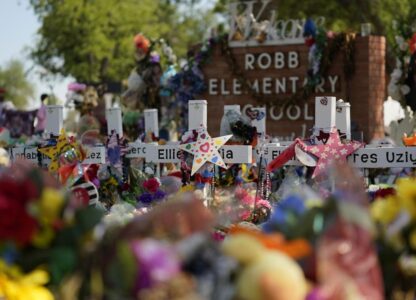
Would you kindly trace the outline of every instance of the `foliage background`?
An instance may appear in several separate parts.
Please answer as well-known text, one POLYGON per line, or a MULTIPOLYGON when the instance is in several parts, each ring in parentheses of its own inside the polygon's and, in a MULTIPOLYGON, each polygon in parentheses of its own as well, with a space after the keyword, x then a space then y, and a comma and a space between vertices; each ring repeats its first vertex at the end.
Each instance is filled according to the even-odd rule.
MULTIPOLYGON (((218 33, 227 29, 227 7, 231 0, 122 0, 73 0, 69 1, 53 0, 28 0, 42 24, 39 30, 39 40, 32 50, 32 57, 35 61, 53 74, 70 75, 82 82, 119 81, 127 76, 134 63, 132 37, 140 32, 153 39, 164 38, 173 48, 179 57, 185 57, 189 47, 202 41, 212 26, 216 26, 218 33)), ((373 34, 386 35, 390 46, 394 39, 393 20, 416 27, 416 0, 284 0, 273 0, 271 5, 277 8, 278 18, 286 19, 324 16, 326 20, 326 30, 360 32, 360 24, 370 22, 373 26, 373 34)), ((389 47, 389 54, 393 53, 389 47)), ((392 69, 388 63, 388 70, 392 69)))
POLYGON ((31 82, 27 79, 27 75, 24 69, 24 66, 22 62, 18 60, 11 60, 4 65, 5 66, 0 66, 0 87, 6 88, 6 93, 5 97, 7 101, 11 101, 17 108, 24 108, 28 103, 30 99, 34 97, 35 90, 31 82))

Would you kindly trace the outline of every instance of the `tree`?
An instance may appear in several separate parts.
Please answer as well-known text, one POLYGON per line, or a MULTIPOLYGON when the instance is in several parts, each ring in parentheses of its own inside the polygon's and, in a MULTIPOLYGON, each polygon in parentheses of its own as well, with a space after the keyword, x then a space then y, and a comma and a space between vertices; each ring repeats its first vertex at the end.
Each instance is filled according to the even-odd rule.
MULTIPOLYGON (((316 0, 312 1, 306 0, 302 1, 296 0, 272 0, 269 6, 277 9, 278 19, 286 19, 316 17, 321 16, 325 17, 325 23, 328 30, 341 31, 353 31, 360 32, 360 23, 371 23, 373 26, 373 34, 387 35, 389 42, 394 38, 392 24, 395 19, 409 19, 409 17, 416 9, 416 0, 316 0)), ((215 11, 223 14, 227 12, 228 3, 237 1, 231 0, 217 0, 215 11)))
POLYGON ((28 103, 30 98, 34 99, 34 95, 35 89, 31 82, 29 82, 25 73, 23 64, 21 61, 13 59, 8 62, 4 67, 0 67, 0 87, 6 88, 6 100, 10 100, 17 108, 24 108, 28 103))
MULTIPOLYGON (((198 13, 192 15, 179 12, 178 4, 163 0, 74 0, 70 1, 52 0, 30 0, 31 5, 39 18, 42 24, 39 30, 40 39, 32 52, 32 58, 40 65, 52 73, 67 76, 72 76, 82 82, 100 82, 106 80, 115 80, 119 81, 127 76, 134 64, 133 53, 133 36, 140 32, 152 39, 164 38, 171 45, 178 55, 184 55, 189 46, 200 41, 201 37, 208 26, 210 19, 208 12, 202 16, 198 13)), ((189 7, 186 11, 190 11, 189 7)))

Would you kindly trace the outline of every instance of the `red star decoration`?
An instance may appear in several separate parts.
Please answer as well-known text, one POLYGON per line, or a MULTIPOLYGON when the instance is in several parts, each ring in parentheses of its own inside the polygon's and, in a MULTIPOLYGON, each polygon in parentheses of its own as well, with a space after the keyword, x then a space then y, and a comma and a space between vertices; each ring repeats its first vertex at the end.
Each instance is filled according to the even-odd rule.
POLYGON ((301 148, 305 151, 312 154, 318 158, 318 161, 316 167, 312 176, 314 178, 322 174, 327 167, 331 164, 333 160, 345 160, 346 162, 346 157, 364 145, 359 142, 355 141, 351 141, 344 144, 341 141, 337 130, 333 130, 330 134, 329 138, 326 144, 322 145, 307 145, 302 141, 298 141, 301 148))

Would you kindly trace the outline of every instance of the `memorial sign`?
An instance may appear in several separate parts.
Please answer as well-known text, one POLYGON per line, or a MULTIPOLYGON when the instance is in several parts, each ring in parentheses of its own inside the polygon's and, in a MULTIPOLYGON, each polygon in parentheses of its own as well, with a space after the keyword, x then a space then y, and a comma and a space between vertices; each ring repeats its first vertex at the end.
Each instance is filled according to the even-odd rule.
MULTIPOLYGON (((210 123, 207 128, 213 135, 217 135, 224 105, 240 104, 241 111, 245 111, 250 105, 259 106, 266 104, 267 120, 267 130, 270 135, 278 137, 282 140, 290 140, 305 133, 304 128, 312 128, 315 113, 313 99, 317 96, 330 95, 351 103, 351 120, 354 130, 364 133, 364 139, 368 142, 374 138, 380 138, 384 135, 383 118, 383 103, 385 99, 385 38, 378 36, 354 37, 354 61, 348 62, 356 69, 347 77, 345 71, 344 53, 340 50, 333 53, 332 61, 311 94, 306 98, 302 98, 301 91, 308 81, 307 76, 310 66, 308 46, 304 44, 302 25, 306 20, 273 20, 273 8, 270 1, 247 1, 237 15, 237 8, 232 5, 230 9, 231 17, 230 33, 228 41, 219 42, 213 46, 210 63, 203 65, 202 69, 207 90, 200 98, 207 100, 210 123), (255 32, 260 23, 267 27, 267 35, 263 41, 258 39, 255 32), (295 96, 297 100, 288 105, 284 104, 295 96), (252 13, 255 18, 248 21, 247 17, 252 13), (236 32, 243 33, 236 37, 236 32), (245 22, 241 22, 240 18, 244 18, 245 22)), ((322 55, 329 55, 326 51, 322 55)), ((318 25, 321 21, 316 20, 318 25)))

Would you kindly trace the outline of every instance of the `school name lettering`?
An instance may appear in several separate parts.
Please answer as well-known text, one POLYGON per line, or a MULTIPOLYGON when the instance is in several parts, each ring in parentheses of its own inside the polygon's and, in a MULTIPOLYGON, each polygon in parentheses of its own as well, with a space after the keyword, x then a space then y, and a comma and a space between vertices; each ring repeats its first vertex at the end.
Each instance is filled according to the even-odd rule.
MULTIPOLYGON (((276 95, 295 94, 302 87, 308 83, 308 78, 305 76, 299 76, 294 74, 289 76, 283 76, 279 75, 279 71, 286 69, 293 70, 300 67, 300 62, 299 53, 295 51, 283 52, 278 51, 273 53, 264 53, 258 54, 246 53, 244 57, 244 68, 247 74, 254 72, 268 70, 275 70, 275 76, 271 77, 258 77, 247 81, 250 87, 256 93, 264 95, 276 95)), ((235 78, 229 79, 217 78, 210 78, 208 81, 208 91, 209 95, 241 95, 248 92, 243 90, 241 80, 235 78)), ((328 75, 322 78, 315 88, 315 93, 334 93, 340 90, 339 75, 328 75)))

